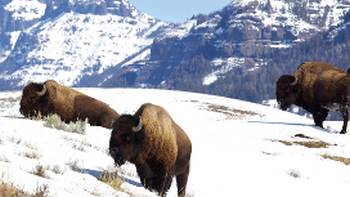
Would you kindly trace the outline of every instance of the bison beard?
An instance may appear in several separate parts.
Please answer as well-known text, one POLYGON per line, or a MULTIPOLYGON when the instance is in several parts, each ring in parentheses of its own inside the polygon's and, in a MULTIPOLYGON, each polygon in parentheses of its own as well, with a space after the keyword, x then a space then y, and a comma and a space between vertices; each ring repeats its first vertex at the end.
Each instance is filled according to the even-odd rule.
POLYGON ((301 107, 312 114, 314 119, 315 125, 323 128, 323 123, 327 116, 329 111, 341 111, 343 118, 343 125, 340 134, 345 134, 347 129, 348 115, 348 107, 350 104, 350 77, 349 72, 346 73, 342 70, 332 65, 321 62, 305 62, 299 66, 293 75, 283 75, 276 81, 276 98, 282 110, 286 110, 290 106, 294 104, 301 107))
POLYGON ((184 196, 186 188, 189 171, 189 167, 191 152, 191 143, 188 137, 182 129, 173 121, 168 113, 162 107, 151 104, 143 104, 134 115, 122 115, 115 121, 111 135, 109 148, 110 154, 113 158, 116 164, 123 164, 126 160, 135 164, 141 182, 145 188, 155 190, 162 196, 166 194, 170 187, 172 182, 172 178, 176 176, 178 191, 178 196, 184 196))

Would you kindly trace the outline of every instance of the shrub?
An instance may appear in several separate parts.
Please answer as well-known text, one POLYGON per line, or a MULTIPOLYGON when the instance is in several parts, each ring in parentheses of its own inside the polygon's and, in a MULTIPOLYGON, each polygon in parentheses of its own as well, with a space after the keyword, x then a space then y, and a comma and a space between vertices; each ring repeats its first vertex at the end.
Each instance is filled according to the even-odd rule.
POLYGON ((33 175, 34 174, 41 177, 45 178, 45 173, 46 169, 41 165, 37 165, 35 170, 33 171, 33 175))
POLYGON ((117 171, 111 171, 113 172, 107 171, 103 171, 99 180, 109 185, 113 188, 119 191, 123 191, 121 187, 122 183, 123 183, 123 179, 118 175, 117 171))
POLYGON ((44 126, 50 128, 54 128, 56 129, 74 133, 83 134, 85 134, 86 126, 88 122, 88 119, 84 119, 86 120, 84 121, 79 120, 75 122, 71 122, 68 124, 61 120, 60 116, 56 115, 58 114, 52 114, 54 115, 50 115, 44 118, 44 126))
POLYGON ((37 188, 34 194, 29 194, 20 189, 19 189, 15 187, 11 184, 0 182, 0 197, 19 197, 23 196, 32 197, 47 197, 48 195, 48 187, 49 186, 45 185, 38 187, 37 188))
POLYGON ((0 183, 0 195, 1 197, 12 196, 28 196, 28 194, 27 194, 23 191, 19 189, 18 189, 12 185, 1 182, 0 183))

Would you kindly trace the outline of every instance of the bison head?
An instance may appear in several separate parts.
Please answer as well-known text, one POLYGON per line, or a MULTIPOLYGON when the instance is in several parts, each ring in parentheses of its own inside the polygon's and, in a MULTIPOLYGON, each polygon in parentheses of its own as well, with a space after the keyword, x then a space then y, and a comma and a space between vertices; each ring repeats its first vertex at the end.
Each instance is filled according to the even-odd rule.
POLYGON ((294 76, 288 75, 283 75, 277 80, 276 89, 276 95, 277 101, 279 104, 282 110, 286 110, 289 107, 296 102, 296 100, 298 93, 298 85, 297 80, 294 76))
POLYGON ((46 102, 47 89, 45 85, 37 83, 31 83, 24 87, 21 100, 20 103, 20 113, 26 117, 32 117, 38 115, 38 112, 43 113, 41 108, 47 101, 46 102))
POLYGON ((131 115, 122 115, 114 122, 110 140, 109 149, 110 154, 114 160, 117 165, 123 165, 127 161, 131 161, 136 158, 138 154, 142 148, 144 141, 144 135, 145 137, 143 126, 141 119, 135 117, 131 115))

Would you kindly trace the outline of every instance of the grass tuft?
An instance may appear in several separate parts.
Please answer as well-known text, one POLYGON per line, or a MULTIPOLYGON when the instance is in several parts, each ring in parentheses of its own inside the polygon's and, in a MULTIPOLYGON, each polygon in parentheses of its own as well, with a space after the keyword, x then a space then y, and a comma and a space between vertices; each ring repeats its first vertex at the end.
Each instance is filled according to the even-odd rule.
POLYGON ((225 115, 227 119, 235 119, 243 117, 256 116, 260 116, 260 117, 264 116, 260 114, 252 111, 247 111, 228 107, 223 105, 213 104, 207 103, 207 108, 205 108, 209 111, 220 113, 224 114, 225 115))
POLYGON ((17 188, 11 184, 0 182, 0 197, 47 197, 48 195, 48 186, 46 185, 41 186, 37 188, 34 194, 30 194, 25 192, 22 190, 17 188))
POLYGON ((326 142, 320 140, 308 141, 289 141, 283 140, 279 140, 277 141, 283 144, 288 146, 295 145, 299 145, 309 148, 329 148, 327 147, 331 146, 333 145, 326 142))
POLYGON ((325 159, 329 159, 331 160, 340 162, 346 165, 350 165, 350 158, 347 158, 338 156, 334 156, 326 154, 322 154, 321 157, 323 157, 325 159))
POLYGON ((50 115, 44 118, 44 126, 50 128, 54 128, 60 130, 66 131, 68 132, 81 134, 85 134, 86 128, 87 122, 88 124, 88 119, 84 119, 86 120, 84 121, 79 120, 75 122, 71 122, 68 124, 61 120, 60 116, 56 114, 52 114, 54 115, 50 115))
POLYGON ((0 197, 8 197, 17 196, 15 197, 20 196, 26 196, 29 195, 24 192, 24 191, 17 188, 12 185, 1 182, 0 183, 0 197))
POLYGON ((35 171, 34 169, 33 174, 41 177, 46 178, 45 175, 45 173, 46 169, 41 165, 37 165, 35 171))
POLYGON ((123 179, 118 175, 117 171, 111 171, 113 172, 107 171, 103 171, 99 180, 109 185, 116 190, 120 191, 124 191, 123 190, 121 187, 122 183, 123 183, 123 179))
POLYGON ((30 159, 39 159, 40 157, 36 152, 32 151, 33 152, 28 152, 24 153, 24 156, 30 159))

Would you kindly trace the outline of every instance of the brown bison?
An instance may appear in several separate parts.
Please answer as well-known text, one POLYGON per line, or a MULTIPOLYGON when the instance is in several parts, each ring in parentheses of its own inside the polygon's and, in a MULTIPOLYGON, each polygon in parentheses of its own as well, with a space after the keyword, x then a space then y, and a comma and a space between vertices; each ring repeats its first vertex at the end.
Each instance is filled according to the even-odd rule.
POLYGON ((173 176, 176 176, 178 195, 184 197, 189 173, 191 153, 192 149, 191 142, 189 138, 179 125, 175 123, 166 110, 159 106, 151 104, 143 104, 134 115, 122 115, 114 122, 110 140, 109 151, 114 160, 117 165, 121 165, 128 161, 135 164, 141 182, 145 188, 152 190, 156 190, 160 195, 164 196, 170 187, 173 176))
POLYGON ((112 109, 106 104, 102 102, 70 88, 63 86, 52 80, 49 80, 43 83, 30 83, 24 87, 20 104, 20 112, 26 117, 31 117, 39 115, 46 116, 52 114, 58 114, 63 121, 67 122, 88 119, 88 121, 91 125, 100 126, 111 128, 114 121, 119 116, 117 112, 112 109))
POLYGON ((332 65, 326 63, 309 61, 311 62, 306 62, 300 65, 294 73, 294 75, 282 75, 278 80, 276 86, 276 94, 277 100, 282 110, 285 110, 293 104, 301 107, 312 114, 316 125, 323 128, 323 122, 326 118, 329 111, 340 111, 343 116, 343 126, 341 131, 342 135, 346 133, 348 118, 348 107, 350 103, 350 75, 342 70, 332 65))

